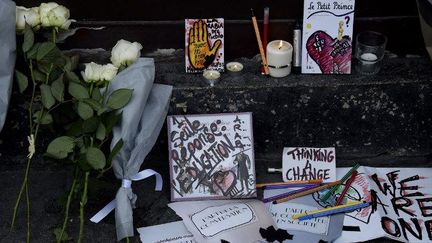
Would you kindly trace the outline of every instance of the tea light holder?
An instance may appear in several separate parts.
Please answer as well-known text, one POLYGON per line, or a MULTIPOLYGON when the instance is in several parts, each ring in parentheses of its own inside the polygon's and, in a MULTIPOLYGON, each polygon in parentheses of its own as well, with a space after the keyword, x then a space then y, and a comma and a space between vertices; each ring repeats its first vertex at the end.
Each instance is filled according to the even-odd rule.
POLYGON ((236 74, 240 73, 243 69, 243 65, 241 63, 237 62, 230 62, 226 64, 226 67, 229 72, 236 74))
POLYGON ((211 87, 213 87, 215 83, 219 80, 220 76, 220 72, 216 70, 206 70, 203 72, 203 76, 207 83, 209 83, 211 87))
POLYGON ((270 73, 270 76, 278 78, 288 76, 291 72, 291 65, 293 49, 292 45, 288 42, 281 40, 275 40, 267 44, 267 61, 270 73))

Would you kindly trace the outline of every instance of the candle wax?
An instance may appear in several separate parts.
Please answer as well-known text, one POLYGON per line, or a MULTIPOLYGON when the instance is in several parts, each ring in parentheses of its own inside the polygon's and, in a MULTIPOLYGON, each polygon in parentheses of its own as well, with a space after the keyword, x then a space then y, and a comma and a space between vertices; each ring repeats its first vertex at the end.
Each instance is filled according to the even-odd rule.
POLYGON ((365 53, 361 55, 360 58, 365 61, 376 61, 378 59, 376 55, 372 53, 365 53))

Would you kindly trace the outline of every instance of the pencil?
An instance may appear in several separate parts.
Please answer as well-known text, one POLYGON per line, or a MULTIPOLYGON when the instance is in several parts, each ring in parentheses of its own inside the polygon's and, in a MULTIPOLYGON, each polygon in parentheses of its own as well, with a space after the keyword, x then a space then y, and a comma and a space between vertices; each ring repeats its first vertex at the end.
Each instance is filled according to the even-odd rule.
POLYGON ((301 217, 307 216, 310 215, 324 212, 336 209, 343 208, 359 204, 364 203, 361 201, 357 201, 353 200, 353 201, 348 202, 345 204, 337 206, 326 208, 321 209, 317 210, 310 211, 306 213, 296 214, 292 216, 292 219, 298 219, 301 217))
MULTIPOLYGON (((353 172, 354 171, 358 169, 360 165, 357 162, 344 176, 341 180, 341 182, 345 182, 351 175, 353 172)), ((330 189, 321 199, 321 202, 326 202, 330 197, 339 187, 339 185, 338 185, 330 189)))
POLYGON ((267 198, 262 199, 263 202, 265 203, 277 200, 283 198, 288 197, 286 196, 294 195, 294 194, 309 190, 321 186, 319 185, 312 185, 314 186, 310 186, 296 190, 284 193, 267 198))
POLYGON ((290 188, 303 187, 316 186, 324 184, 329 184, 327 183, 308 183, 304 184, 294 184, 276 185, 271 185, 260 187, 262 189, 270 189, 268 190, 275 189, 281 189, 290 188))
POLYGON ((346 207, 336 209, 323 212, 309 215, 305 216, 299 218, 300 221, 319 217, 329 216, 335 214, 350 212, 354 210, 359 209, 370 206, 370 204, 369 202, 365 202, 365 203, 358 204, 346 207))
POLYGON ((330 187, 338 185, 342 182, 340 180, 338 181, 332 182, 327 184, 312 188, 312 189, 300 192, 293 195, 288 196, 277 200, 273 202, 275 204, 282 203, 293 199, 317 192, 330 187))
POLYGON ((260 34, 259 29, 255 15, 253 9, 251 9, 252 15, 252 20, 258 44, 263 64, 264 69, 264 73, 267 75, 269 75, 269 71, 267 62, 263 47, 260 34))
POLYGON ((354 171, 348 181, 345 183, 344 188, 342 192, 336 202, 335 206, 341 205, 342 202, 351 185, 354 181, 358 173, 357 171, 354 171))
POLYGON ((262 183, 258 183, 256 184, 256 188, 259 188, 267 186, 282 185, 295 185, 314 184, 318 184, 323 182, 323 180, 319 179, 315 180, 308 180, 296 181, 282 182, 278 182, 262 183))

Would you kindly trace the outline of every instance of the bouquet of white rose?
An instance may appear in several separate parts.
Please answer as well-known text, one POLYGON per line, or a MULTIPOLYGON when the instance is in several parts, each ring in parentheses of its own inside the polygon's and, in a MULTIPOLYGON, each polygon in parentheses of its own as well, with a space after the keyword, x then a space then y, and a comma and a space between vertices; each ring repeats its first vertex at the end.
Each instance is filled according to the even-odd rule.
MULTIPOLYGON (((153 86, 154 74, 154 64, 152 59, 140 58, 141 43, 119 40, 112 51, 111 64, 102 65, 93 62, 85 64, 85 70, 81 72, 82 79, 77 75, 78 57, 65 55, 56 45, 56 35, 63 30, 67 30, 74 20, 70 19, 69 10, 64 6, 52 3, 43 3, 38 7, 26 8, 20 6, 16 7, 16 32, 22 40, 21 57, 27 65, 26 70, 16 70, 15 75, 20 92, 31 91, 28 111, 29 121, 29 153, 23 181, 14 209, 11 227, 13 229, 22 196, 26 197, 27 220, 30 216, 30 204, 27 191, 29 186, 28 175, 32 158, 37 151, 35 145, 43 127, 51 124, 61 128, 64 132, 49 143, 44 155, 62 161, 74 168, 73 181, 67 199, 62 227, 55 229, 57 243, 69 239, 66 232, 71 204, 75 197, 79 197, 80 221, 78 243, 83 240, 84 211, 88 196, 88 184, 90 175, 100 175, 113 167, 119 179, 131 180, 131 175, 138 172, 143 159, 155 141, 167 112, 171 86, 153 86), (44 42, 35 42, 35 35, 48 29, 52 34, 52 39, 44 42), (110 151, 104 151, 105 144, 111 140, 113 134, 110 151), (126 169, 133 174, 119 172, 119 168, 134 167, 126 169), (144 123, 144 115, 151 117, 144 123), (137 162, 132 163, 128 162, 131 157, 137 162), (141 155, 141 161, 137 161, 137 155, 141 155), (136 134, 142 135, 136 139, 136 134), (121 120, 122 126, 117 125, 121 120), (68 114, 66 117, 59 114, 68 114), (128 153, 135 150, 134 154, 128 153)), ((118 229, 119 239, 132 235, 129 223, 127 232, 118 229)), ((27 243, 30 238, 30 229, 27 227, 27 243)))

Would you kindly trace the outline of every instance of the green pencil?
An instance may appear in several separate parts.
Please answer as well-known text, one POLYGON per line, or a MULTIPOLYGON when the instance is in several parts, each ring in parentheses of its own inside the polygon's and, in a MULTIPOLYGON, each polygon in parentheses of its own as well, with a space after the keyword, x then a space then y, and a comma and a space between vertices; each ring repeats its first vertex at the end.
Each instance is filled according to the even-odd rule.
MULTIPOLYGON (((329 199, 332 194, 334 194, 339 187, 341 185, 337 185, 333 187, 321 198, 321 202, 325 202, 329 199)), ((360 167, 360 164, 356 163, 342 178, 340 181, 343 183, 350 177, 352 173, 360 167)))

